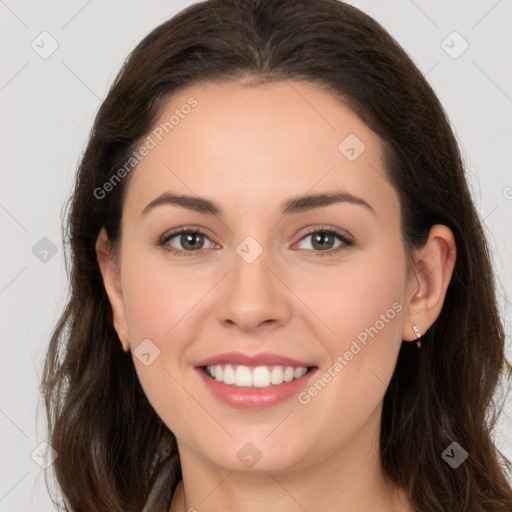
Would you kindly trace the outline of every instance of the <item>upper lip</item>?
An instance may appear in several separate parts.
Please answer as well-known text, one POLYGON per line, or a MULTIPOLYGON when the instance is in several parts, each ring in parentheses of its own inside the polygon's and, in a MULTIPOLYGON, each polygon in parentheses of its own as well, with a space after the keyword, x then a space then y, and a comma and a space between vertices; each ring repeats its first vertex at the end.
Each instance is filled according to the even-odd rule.
POLYGON ((197 363, 196 367, 220 365, 223 364, 227 364, 249 366, 275 366, 309 367, 314 365, 309 363, 273 353, 246 354, 238 352, 230 352, 217 355, 203 360, 197 363))

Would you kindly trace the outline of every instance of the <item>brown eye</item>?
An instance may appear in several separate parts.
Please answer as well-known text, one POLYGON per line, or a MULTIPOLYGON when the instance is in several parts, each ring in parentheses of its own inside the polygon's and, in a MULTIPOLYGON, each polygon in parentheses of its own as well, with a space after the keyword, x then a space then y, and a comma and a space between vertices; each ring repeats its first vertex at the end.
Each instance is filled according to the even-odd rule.
MULTIPOLYGON (((209 240, 208 236, 200 230, 196 229, 181 229, 164 237, 158 244, 162 246, 168 251, 178 256, 193 256, 200 252, 204 249, 205 240, 209 240)), ((210 244, 214 245, 210 240, 210 244)))
POLYGON ((204 235, 197 233, 190 232, 188 233, 183 233, 172 238, 178 237, 179 242, 185 250, 201 249, 204 242, 204 235))
POLYGON ((301 241, 309 239, 311 240, 305 249, 310 249, 319 254, 334 254, 353 244, 352 240, 348 238, 348 236, 331 228, 329 229, 318 229, 309 233, 301 238, 301 241), (336 246, 336 240, 338 240, 338 244, 336 246))

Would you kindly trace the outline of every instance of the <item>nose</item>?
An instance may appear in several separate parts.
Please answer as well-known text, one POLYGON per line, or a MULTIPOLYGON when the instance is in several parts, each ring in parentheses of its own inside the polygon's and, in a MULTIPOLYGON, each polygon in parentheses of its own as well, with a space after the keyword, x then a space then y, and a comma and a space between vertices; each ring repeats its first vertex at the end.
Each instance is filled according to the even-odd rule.
POLYGON ((272 330, 285 324, 291 315, 290 296, 292 295, 283 282, 287 281, 280 274, 279 270, 269 260, 268 251, 264 250, 255 260, 249 263, 236 253, 234 259, 234 267, 225 279, 222 295, 219 299, 218 314, 219 321, 229 328, 237 328, 244 332, 264 330, 272 330))

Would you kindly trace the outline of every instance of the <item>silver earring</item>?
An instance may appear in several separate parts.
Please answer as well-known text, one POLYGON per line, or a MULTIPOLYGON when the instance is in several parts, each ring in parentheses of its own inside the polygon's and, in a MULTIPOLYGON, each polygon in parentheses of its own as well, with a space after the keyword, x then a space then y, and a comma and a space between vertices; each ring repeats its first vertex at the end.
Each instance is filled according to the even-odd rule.
POLYGON ((420 340, 421 336, 422 336, 417 326, 416 325, 412 325, 412 328, 417 338, 417 342, 416 342, 418 349, 421 349, 422 347, 422 343, 420 340))

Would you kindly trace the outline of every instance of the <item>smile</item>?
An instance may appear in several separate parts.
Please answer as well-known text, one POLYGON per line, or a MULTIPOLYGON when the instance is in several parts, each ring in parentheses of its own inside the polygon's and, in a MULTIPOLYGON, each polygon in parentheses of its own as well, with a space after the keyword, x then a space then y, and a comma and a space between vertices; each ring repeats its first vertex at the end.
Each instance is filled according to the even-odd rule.
POLYGON ((302 367, 282 366, 278 365, 274 366, 261 366, 253 367, 241 365, 220 364, 218 365, 210 365, 203 367, 206 374, 213 379, 219 382, 237 387, 245 387, 266 388, 279 385, 299 379, 308 373, 308 367, 302 367))

